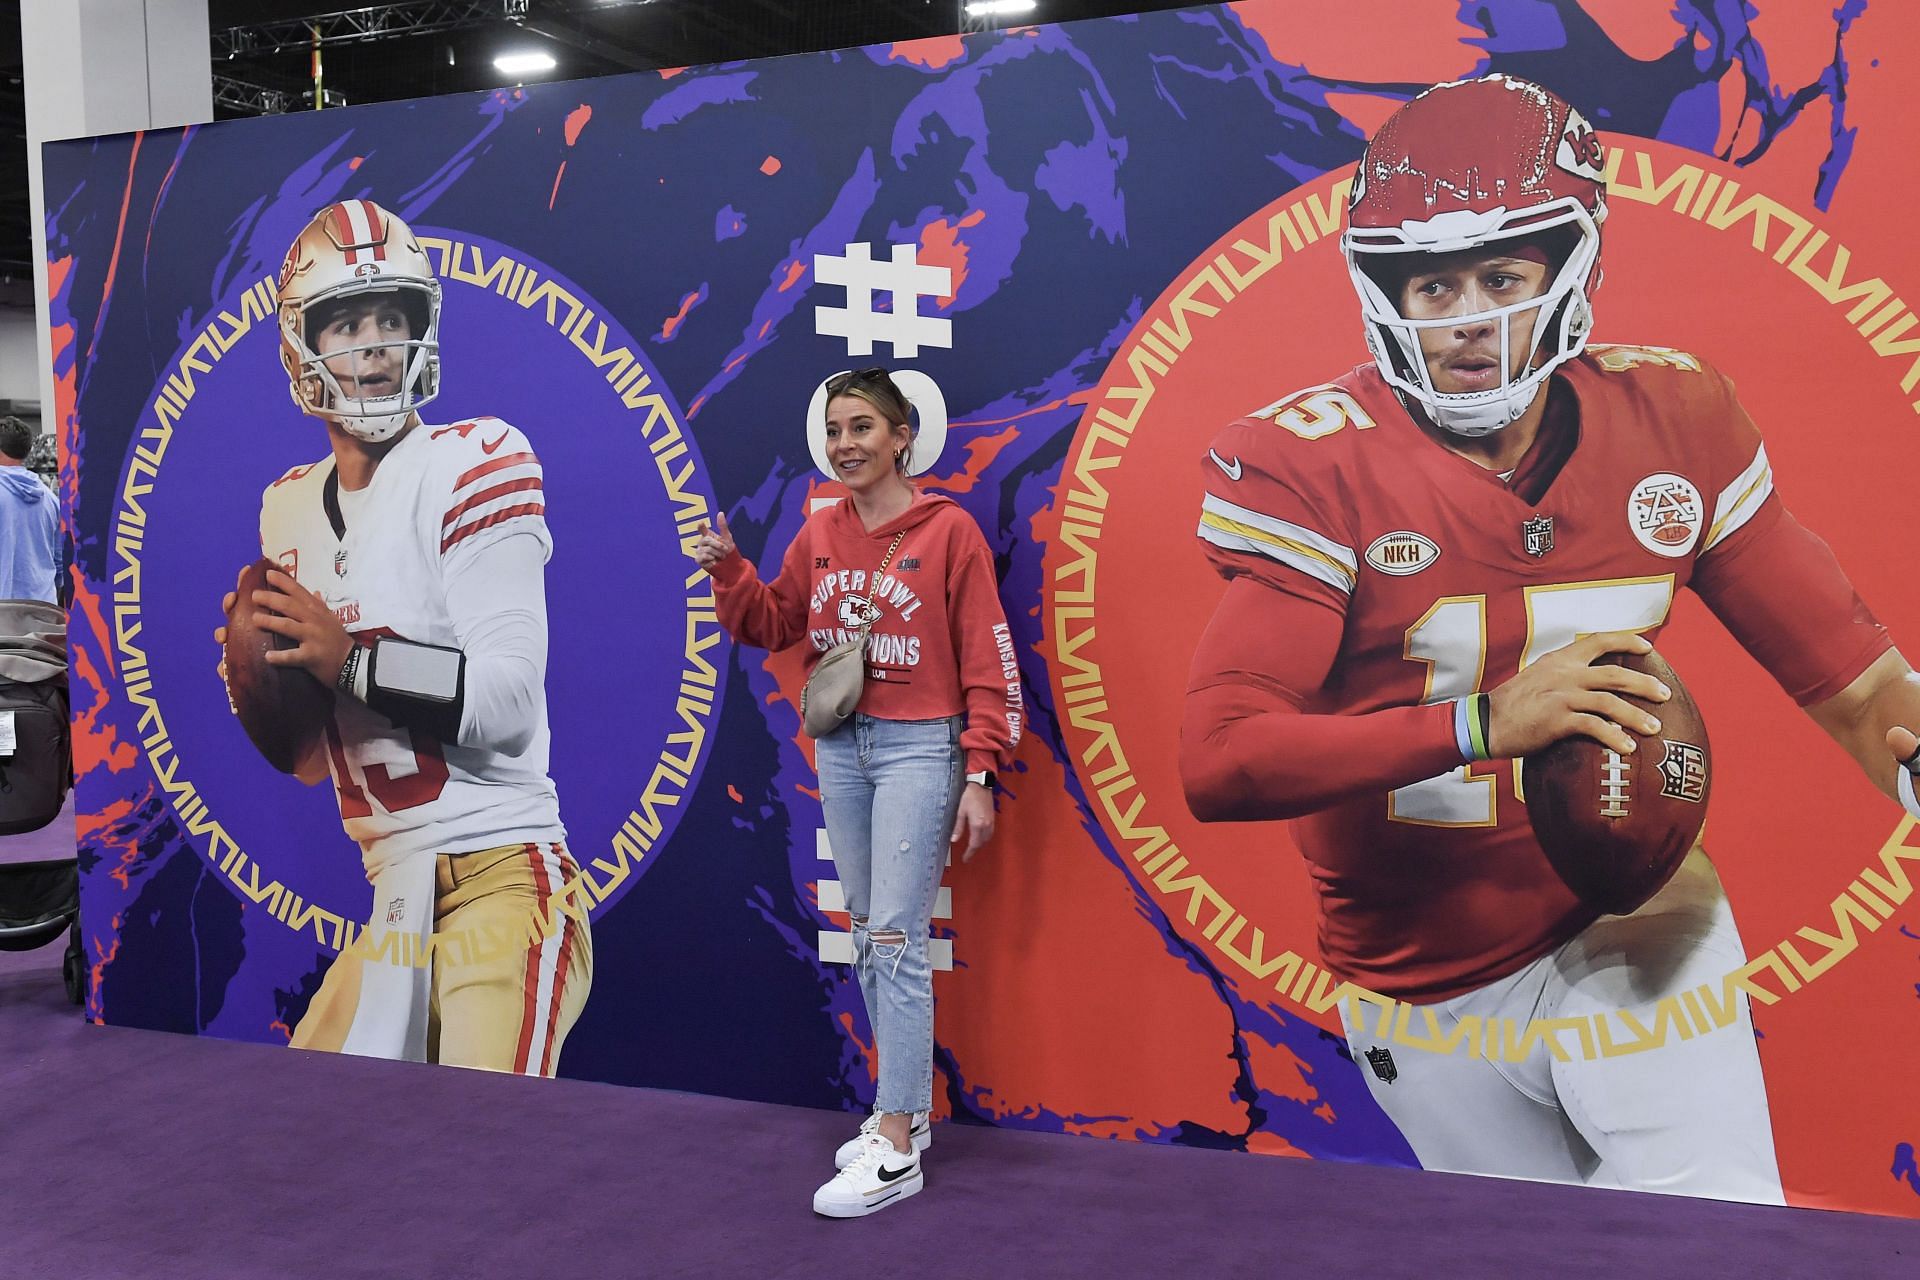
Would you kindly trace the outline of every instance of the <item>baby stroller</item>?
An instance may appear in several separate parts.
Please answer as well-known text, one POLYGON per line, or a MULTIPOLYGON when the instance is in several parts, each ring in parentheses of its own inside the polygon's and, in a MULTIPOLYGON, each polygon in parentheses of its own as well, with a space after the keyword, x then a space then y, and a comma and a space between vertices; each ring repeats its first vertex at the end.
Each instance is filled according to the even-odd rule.
POLYGON ((30 601, 0 601, 0 950, 36 949, 67 933, 68 943, 63 969, 68 996, 78 1004, 84 993, 84 958, 79 931, 77 859, 69 847, 62 858, 5 862, 7 838, 44 828, 60 814, 73 781, 64 611, 51 604, 30 601))

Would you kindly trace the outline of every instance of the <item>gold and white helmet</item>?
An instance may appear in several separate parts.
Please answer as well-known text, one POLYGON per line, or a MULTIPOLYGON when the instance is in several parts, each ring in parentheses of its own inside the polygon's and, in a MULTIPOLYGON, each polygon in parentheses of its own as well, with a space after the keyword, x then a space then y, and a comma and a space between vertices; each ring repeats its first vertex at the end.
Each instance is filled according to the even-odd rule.
MULTIPOLYGON (((333 203, 317 213, 291 244, 279 274, 278 311, 282 358, 294 400, 305 413, 336 420, 346 432, 368 443, 382 443, 397 435, 417 409, 437 396, 439 377, 438 328, 442 291, 429 260, 408 225, 370 200, 354 199, 333 203), (400 387, 391 395, 360 398, 348 397, 314 348, 313 320, 339 301, 371 293, 392 293, 410 321, 400 387)), ((329 358, 400 344, 381 341, 331 352, 329 358)))

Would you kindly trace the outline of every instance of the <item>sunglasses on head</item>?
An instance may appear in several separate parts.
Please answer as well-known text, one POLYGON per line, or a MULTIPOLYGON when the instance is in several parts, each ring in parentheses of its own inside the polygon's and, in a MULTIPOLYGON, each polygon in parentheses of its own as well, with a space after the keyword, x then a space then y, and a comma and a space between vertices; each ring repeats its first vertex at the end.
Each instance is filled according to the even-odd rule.
POLYGON ((830 396, 839 394, 857 383, 882 383, 889 380, 889 371, 882 367, 873 367, 865 369, 838 374, 829 379, 826 384, 826 391, 830 396))

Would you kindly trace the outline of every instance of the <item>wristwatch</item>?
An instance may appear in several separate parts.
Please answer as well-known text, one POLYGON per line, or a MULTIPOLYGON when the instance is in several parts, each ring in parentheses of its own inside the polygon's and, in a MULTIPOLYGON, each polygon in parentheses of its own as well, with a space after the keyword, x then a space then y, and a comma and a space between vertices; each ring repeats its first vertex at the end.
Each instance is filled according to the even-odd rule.
POLYGON ((996 775, 991 771, 982 770, 968 773, 965 777, 967 783, 981 786, 990 792, 996 790, 996 775))

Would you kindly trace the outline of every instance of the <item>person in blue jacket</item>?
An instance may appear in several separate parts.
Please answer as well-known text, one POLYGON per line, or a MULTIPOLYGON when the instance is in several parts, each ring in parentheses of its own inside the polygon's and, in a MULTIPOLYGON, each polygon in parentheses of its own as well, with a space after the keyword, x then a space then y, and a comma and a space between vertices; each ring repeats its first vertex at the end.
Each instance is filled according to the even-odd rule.
POLYGON ((23 465, 34 444, 35 432, 24 422, 12 416, 0 416, 0 599, 35 599, 57 604, 56 567, 59 557, 57 499, 43 482, 23 465))

